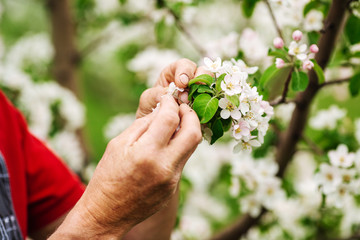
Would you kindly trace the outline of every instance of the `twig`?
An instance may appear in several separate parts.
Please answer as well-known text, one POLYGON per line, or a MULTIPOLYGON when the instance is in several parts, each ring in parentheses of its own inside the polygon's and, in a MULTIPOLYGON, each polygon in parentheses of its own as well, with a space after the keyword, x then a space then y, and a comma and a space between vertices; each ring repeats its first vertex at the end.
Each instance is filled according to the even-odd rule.
POLYGON ((332 81, 325 82, 319 85, 319 88, 321 88, 332 85, 345 83, 350 81, 350 78, 343 78, 345 79, 340 79, 332 81))
POLYGON ((281 98, 277 101, 269 103, 273 106, 278 105, 282 103, 286 103, 286 99, 289 88, 289 85, 290 83, 293 70, 293 68, 291 68, 291 69, 284 85, 284 87, 281 98))
POLYGON ((271 6, 268 0, 264 0, 264 1, 266 4, 272 19, 276 29, 278 36, 282 38, 283 39, 284 39, 281 28, 280 27, 277 21, 271 6))
MULTIPOLYGON (((319 89, 318 79, 316 74, 314 71, 310 71, 309 76, 309 86, 305 91, 297 95, 296 100, 296 107, 294 111, 288 128, 285 133, 281 136, 279 144, 278 144, 275 158, 279 165, 279 171, 277 175, 278 177, 282 178, 288 165, 296 151, 296 147, 303 133, 307 120, 310 106, 319 89)), ((316 56, 316 60, 323 69, 326 67, 335 46, 336 39, 340 32, 340 28, 343 26, 343 22, 346 18, 346 12, 347 2, 342 0, 333 0, 329 12, 326 22, 333 26, 327 30, 321 37, 318 44, 320 51, 316 56)), ((246 226, 242 228, 240 233, 238 229, 240 226, 236 223, 228 228, 225 232, 218 234, 216 239, 227 240, 236 240, 242 237, 253 226, 259 222, 254 220, 256 219, 251 218, 247 221, 251 224, 246 224, 246 226)))
POLYGON ((185 27, 181 21, 180 17, 169 7, 164 3, 165 8, 169 11, 170 14, 174 17, 176 26, 187 38, 201 56, 206 56, 207 51, 199 44, 190 31, 185 27))
POLYGON ((324 155, 324 151, 316 145, 316 143, 314 142, 309 138, 303 134, 302 138, 304 141, 310 148, 315 154, 320 155, 324 155))

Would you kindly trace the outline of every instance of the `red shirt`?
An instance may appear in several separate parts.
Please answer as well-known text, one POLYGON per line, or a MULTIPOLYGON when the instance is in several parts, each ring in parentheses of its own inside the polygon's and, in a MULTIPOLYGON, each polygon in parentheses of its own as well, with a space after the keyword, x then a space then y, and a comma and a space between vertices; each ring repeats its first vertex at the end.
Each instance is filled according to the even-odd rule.
POLYGON ((0 151, 5 159, 9 174, 11 194, 16 216, 18 220, 24 239, 27 235, 28 231, 35 231, 45 226, 60 217, 72 208, 81 196, 84 190, 84 187, 76 175, 72 173, 58 157, 53 153, 39 140, 30 133, 23 117, 9 102, 1 91, 0 93, 0 151))

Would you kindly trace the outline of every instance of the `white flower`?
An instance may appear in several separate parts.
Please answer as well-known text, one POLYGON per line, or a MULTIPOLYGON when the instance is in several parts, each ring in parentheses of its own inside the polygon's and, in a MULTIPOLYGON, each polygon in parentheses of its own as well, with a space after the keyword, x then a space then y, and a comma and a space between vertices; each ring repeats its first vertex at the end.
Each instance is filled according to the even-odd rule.
POLYGON ((303 67, 302 65, 303 70, 310 70, 314 67, 314 63, 308 59, 303 62, 303 67))
POLYGON ((224 79, 221 83, 221 87, 224 92, 229 96, 230 96, 241 93, 242 89, 240 83, 242 82, 240 82, 242 78, 243 74, 237 74, 232 76, 230 75, 226 75, 224 79))
POLYGON ((249 215, 255 218, 256 217, 260 214, 261 207, 261 203, 259 201, 255 196, 256 195, 250 195, 240 199, 240 206, 243 213, 249 213, 249 215))
POLYGON ((333 166, 347 168, 353 165, 355 158, 355 154, 353 153, 349 153, 348 150, 347 146, 343 144, 342 144, 337 147, 336 151, 330 151, 328 154, 330 161, 333 166))
POLYGON ((354 169, 340 169, 340 172, 343 184, 350 184, 355 180, 356 170, 354 169))
POLYGON ((293 112, 295 108, 295 104, 291 102, 292 103, 282 104, 280 105, 275 108, 275 117, 277 118, 285 124, 289 124, 288 123, 290 120, 293 112))
POLYGON ((271 117, 272 115, 273 117, 274 111, 274 110, 272 106, 271 106, 269 102, 265 101, 261 101, 260 104, 260 105, 262 109, 267 115, 271 117))
POLYGON ((251 67, 247 66, 245 62, 244 61, 240 59, 236 61, 235 59, 231 59, 232 63, 240 69, 240 71, 245 72, 249 74, 253 74, 258 71, 258 67, 257 66, 253 67, 251 67))
POLYGON ((250 124, 243 120, 240 120, 238 123, 233 126, 233 135, 235 138, 236 139, 240 139, 244 136, 249 136, 250 134, 250 124))
POLYGON ((182 92, 185 90, 182 88, 177 87, 174 82, 171 82, 169 86, 168 85, 167 94, 172 96, 173 95, 177 93, 177 91, 182 92))
POLYGON ((234 197, 238 196, 240 192, 240 183, 239 178, 235 177, 232 177, 231 180, 231 185, 229 191, 230 195, 234 197))
POLYGON ((103 15, 110 14, 116 11, 120 6, 119 1, 117 0, 95 0, 95 11, 99 14, 103 15))
POLYGON ((360 143, 360 119, 357 119, 355 122, 355 136, 358 143, 359 145, 360 143))
POLYGON ((340 185, 339 185, 335 191, 327 195, 326 202, 329 206, 330 205, 334 206, 338 208, 342 208, 346 199, 349 195, 348 187, 346 185, 342 184, 340 185))
POLYGON ((333 192, 336 191, 337 187, 341 184, 342 180, 341 176, 340 171, 339 169, 333 166, 331 166, 327 164, 321 164, 320 166, 320 170, 315 176, 315 180, 321 187, 322 192, 327 195, 328 194, 333 192))
POLYGON ((220 98, 219 105, 221 109, 222 107, 222 112, 221 110, 220 115, 223 119, 227 119, 231 116, 233 119, 237 120, 241 118, 241 113, 238 107, 237 107, 227 99, 226 98, 222 98, 221 100, 220 98))
POLYGON ((211 140, 213 133, 211 129, 207 127, 204 127, 202 124, 201 127, 203 137, 206 141, 210 143, 211 141, 211 140))
POLYGON ((307 59, 307 53, 306 55, 307 45, 305 44, 301 44, 301 45, 294 41, 293 40, 290 44, 288 53, 293 56, 294 56, 298 57, 296 58, 302 61, 306 59, 307 59))
POLYGON ((235 153, 239 153, 241 151, 250 152, 252 151, 252 147, 257 147, 261 146, 261 144, 258 140, 254 139, 256 137, 251 137, 250 139, 246 139, 249 141, 245 141, 245 139, 241 140, 243 141, 238 142, 238 144, 234 146, 234 148, 233 152, 235 153))
POLYGON ((109 140, 117 136, 118 135, 131 125, 135 120, 135 114, 131 113, 129 114, 119 114, 109 120, 109 121, 104 128, 104 135, 107 140, 109 140))
POLYGON ((317 10, 311 10, 306 16, 304 20, 304 30, 309 32, 312 31, 320 31, 323 27, 323 19, 324 17, 322 12, 317 10))
POLYGON ((311 118, 310 121, 310 126, 315 129, 319 130, 326 129, 332 130, 335 129, 337 123, 340 119, 344 118, 346 114, 346 110, 338 108, 336 105, 332 105, 329 109, 325 110, 320 110, 317 115, 311 118))
POLYGON ((256 196, 263 204, 267 209, 273 209, 277 201, 279 201, 285 198, 285 194, 281 188, 280 189, 281 183, 281 181, 277 178, 270 178, 260 184, 259 185, 258 191, 256 192, 256 196))
POLYGON ((221 60, 218 56, 215 61, 213 61, 209 58, 205 57, 204 59, 204 63, 206 67, 206 69, 214 73, 217 73, 221 68, 221 60))

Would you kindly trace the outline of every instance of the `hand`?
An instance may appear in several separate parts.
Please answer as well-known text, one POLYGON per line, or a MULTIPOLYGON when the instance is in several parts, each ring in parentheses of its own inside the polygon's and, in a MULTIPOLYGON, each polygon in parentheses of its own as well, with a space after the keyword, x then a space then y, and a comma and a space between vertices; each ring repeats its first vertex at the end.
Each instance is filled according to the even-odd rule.
POLYGON ((60 238, 72 236, 76 234, 85 234, 84 238, 90 239, 98 237, 102 239, 121 237, 136 224, 150 216, 163 207, 175 192, 184 166, 186 162, 197 146, 201 139, 200 123, 196 114, 185 104, 179 106, 171 96, 166 96, 161 99, 160 109, 142 118, 136 120, 132 126, 110 142, 83 196, 54 236, 60 238), (180 122, 180 129, 176 130, 180 122), (82 233, 80 229, 86 229, 82 233))
MULTIPOLYGON (((140 118, 152 112, 152 111, 156 106, 159 101, 160 103, 161 96, 165 95, 167 90, 166 87, 168 87, 171 82, 174 82, 177 87, 182 88, 187 88, 189 80, 190 80, 199 75, 204 74, 211 74, 211 72, 207 71, 202 67, 197 68, 197 65, 193 62, 189 60, 184 58, 177 61, 169 65, 162 71, 158 80, 153 88, 148 89, 141 95, 138 109, 136 115, 137 118, 140 118)), ((188 103, 188 94, 185 90, 185 92, 179 94, 179 103, 188 103)))

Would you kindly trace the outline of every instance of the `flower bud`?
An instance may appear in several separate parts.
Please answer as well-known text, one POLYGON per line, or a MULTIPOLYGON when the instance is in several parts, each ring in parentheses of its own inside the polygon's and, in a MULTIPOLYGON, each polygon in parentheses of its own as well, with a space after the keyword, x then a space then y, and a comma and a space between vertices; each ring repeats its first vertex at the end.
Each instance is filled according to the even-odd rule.
POLYGON ((319 52, 319 49, 317 45, 316 44, 312 44, 310 47, 310 51, 311 53, 315 53, 315 54, 319 52))
POLYGON ((302 39, 303 35, 303 33, 301 31, 297 30, 293 32, 292 36, 293 40, 298 41, 300 41, 302 39))
POLYGON ((283 59, 279 58, 276 58, 275 64, 277 69, 278 67, 279 69, 283 67, 284 67, 285 63, 283 59))
POLYGON ((314 67, 314 63, 313 62, 309 60, 305 60, 303 63, 303 69, 306 70, 310 70, 314 67))
POLYGON ((273 43, 275 47, 275 48, 280 49, 284 47, 284 42, 282 38, 278 37, 276 37, 273 41, 273 43))

